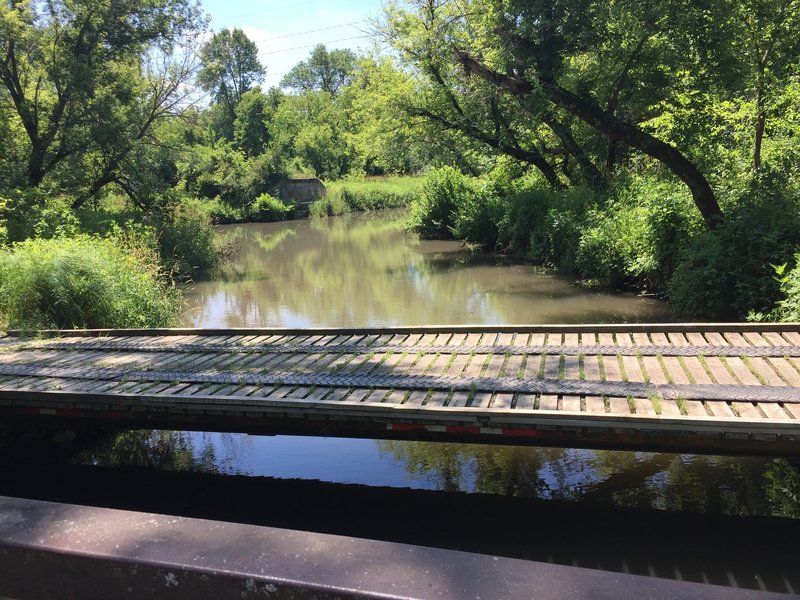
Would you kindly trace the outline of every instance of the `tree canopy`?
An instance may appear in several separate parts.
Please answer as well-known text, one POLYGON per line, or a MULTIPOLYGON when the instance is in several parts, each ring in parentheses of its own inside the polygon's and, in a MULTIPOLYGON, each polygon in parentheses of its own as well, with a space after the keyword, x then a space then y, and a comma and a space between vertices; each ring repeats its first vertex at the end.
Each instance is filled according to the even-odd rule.
POLYGON ((16 120, 5 125, 19 131, 4 144, 2 161, 9 183, 37 187, 49 176, 73 188, 79 198, 109 182, 124 179, 122 166, 162 117, 176 110, 192 67, 190 59, 176 53, 175 44, 187 34, 203 26, 197 8, 187 0, 118 0, 102 4, 86 0, 58 0, 45 2, 9 0, 0 4, 0 78, 3 88, 0 101, 3 114, 14 113, 16 120))
POLYGON ((215 100, 225 106, 232 118, 236 108, 245 92, 254 85, 262 81, 266 71, 259 61, 257 47, 240 28, 224 29, 214 34, 210 40, 203 45, 200 54, 202 65, 197 78, 199 85, 206 91, 212 93, 215 100))
POLYGON ((294 89, 301 93, 312 91, 324 91, 334 96, 345 86, 350 82, 355 69, 356 55, 350 49, 337 49, 328 51, 323 44, 318 44, 312 51, 308 59, 297 64, 290 72, 286 74, 281 82, 281 87, 294 89))

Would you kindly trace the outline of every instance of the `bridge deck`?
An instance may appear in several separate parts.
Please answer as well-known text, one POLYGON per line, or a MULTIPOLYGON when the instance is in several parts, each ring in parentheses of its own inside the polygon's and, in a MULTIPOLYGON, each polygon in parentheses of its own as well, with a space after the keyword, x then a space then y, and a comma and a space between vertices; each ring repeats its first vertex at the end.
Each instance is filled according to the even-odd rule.
POLYGON ((659 325, 401 328, 348 330, 175 330, 62 332, 56 336, 33 340, 8 335, 0 337, 0 412, 8 423, 12 418, 83 419, 122 426, 175 427, 214 430, 480 441, 487 442, 758 453, 797 453, 800 448, 800 325, 659 325))

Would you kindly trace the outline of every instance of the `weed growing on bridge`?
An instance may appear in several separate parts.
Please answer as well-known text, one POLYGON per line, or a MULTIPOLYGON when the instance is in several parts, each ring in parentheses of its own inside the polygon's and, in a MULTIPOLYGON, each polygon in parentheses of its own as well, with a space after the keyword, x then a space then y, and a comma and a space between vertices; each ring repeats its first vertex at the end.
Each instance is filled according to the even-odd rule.
POLYGON ((606 381, 606 375, 604 363, 602 355, 598 353, 596 356, 598 361, 598 366, 600 379, 601 383, 606 381))

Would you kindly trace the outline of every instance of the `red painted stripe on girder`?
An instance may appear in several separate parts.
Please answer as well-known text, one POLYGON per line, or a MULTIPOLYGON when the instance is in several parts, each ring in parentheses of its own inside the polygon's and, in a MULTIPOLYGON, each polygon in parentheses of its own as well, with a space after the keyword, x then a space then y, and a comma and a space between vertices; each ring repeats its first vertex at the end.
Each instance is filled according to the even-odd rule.
POLYGON ((519 429, 515 428, 503 428, 502 435, 508 435, 518 437, 538 437, 542 434, 538 429, 534 428, 519 429))
POLYGON ((425 425, 418 424, 404 423, 388 423, 388 428, 393 431, 408 431, 423 430, 425 429, 425 425))
POLYGON ((449 433, 459 433, 480 434, 482 429, 478 426, 458 426, 450 425, 445 429, 449 433))

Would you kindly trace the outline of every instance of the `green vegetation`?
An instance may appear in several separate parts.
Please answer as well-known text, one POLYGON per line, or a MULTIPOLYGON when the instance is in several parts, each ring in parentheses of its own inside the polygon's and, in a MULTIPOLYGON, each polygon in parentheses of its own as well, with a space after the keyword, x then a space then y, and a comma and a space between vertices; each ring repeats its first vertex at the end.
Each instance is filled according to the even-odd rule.
POLYGON ((89 0, 0 4, 0 137, 0 247, 21 248, 21 241, 115 236, 131 254, 154 253, 163 273, 182 281, 212 274, 219 260, 210 224, 287 219, 294 212, 287 200, 273 197, 286 177, 316 177, 325 180, 330 193, 311 208, 312 215, 327 215, 411 205, 409 227, 425 237, 456 238, 518 260, 526 260, 597 285, 638 290, 668 298, 677 315, 695 319, 797 319, 800 302, 800 151, 796 142, 800 129, 800 10, 792 0, 722 0, 712 5, 663 0, 645 5, 629 0, 609 4, 599 0, 430 2, 417 0, 388 4, 373 33, 391 49, 360 54, 317 46, 285 76, 280 88, 260 89, 267 66, 260 63, 256 46, 239 28, 200 36, 207 26, 197 7, 182 0, 162 0, 99 6, 89 0), (208 94, 209 106, 190 102, 193 83, 208 94))
POLYGON ((416 177, 382 176, 373 176, 368 178, 344 179, 326 183, 326 195, 310 206, 310 214, 316 216, 328 216, 339 215, 355 211, 368 211, 404 207, 409 206, 416 197, 422 182, 422 178, 416 177))
POLYGON ((126 252, 117 240, 78 235, 70 238, 55 238, 47 240, 29 240, 0 251, 0 311, 8 327, 26 330, 81 327, 99 328, 163 327, 175 324, 180 302, 177 293, 165 283, 153 254, 126 252))

